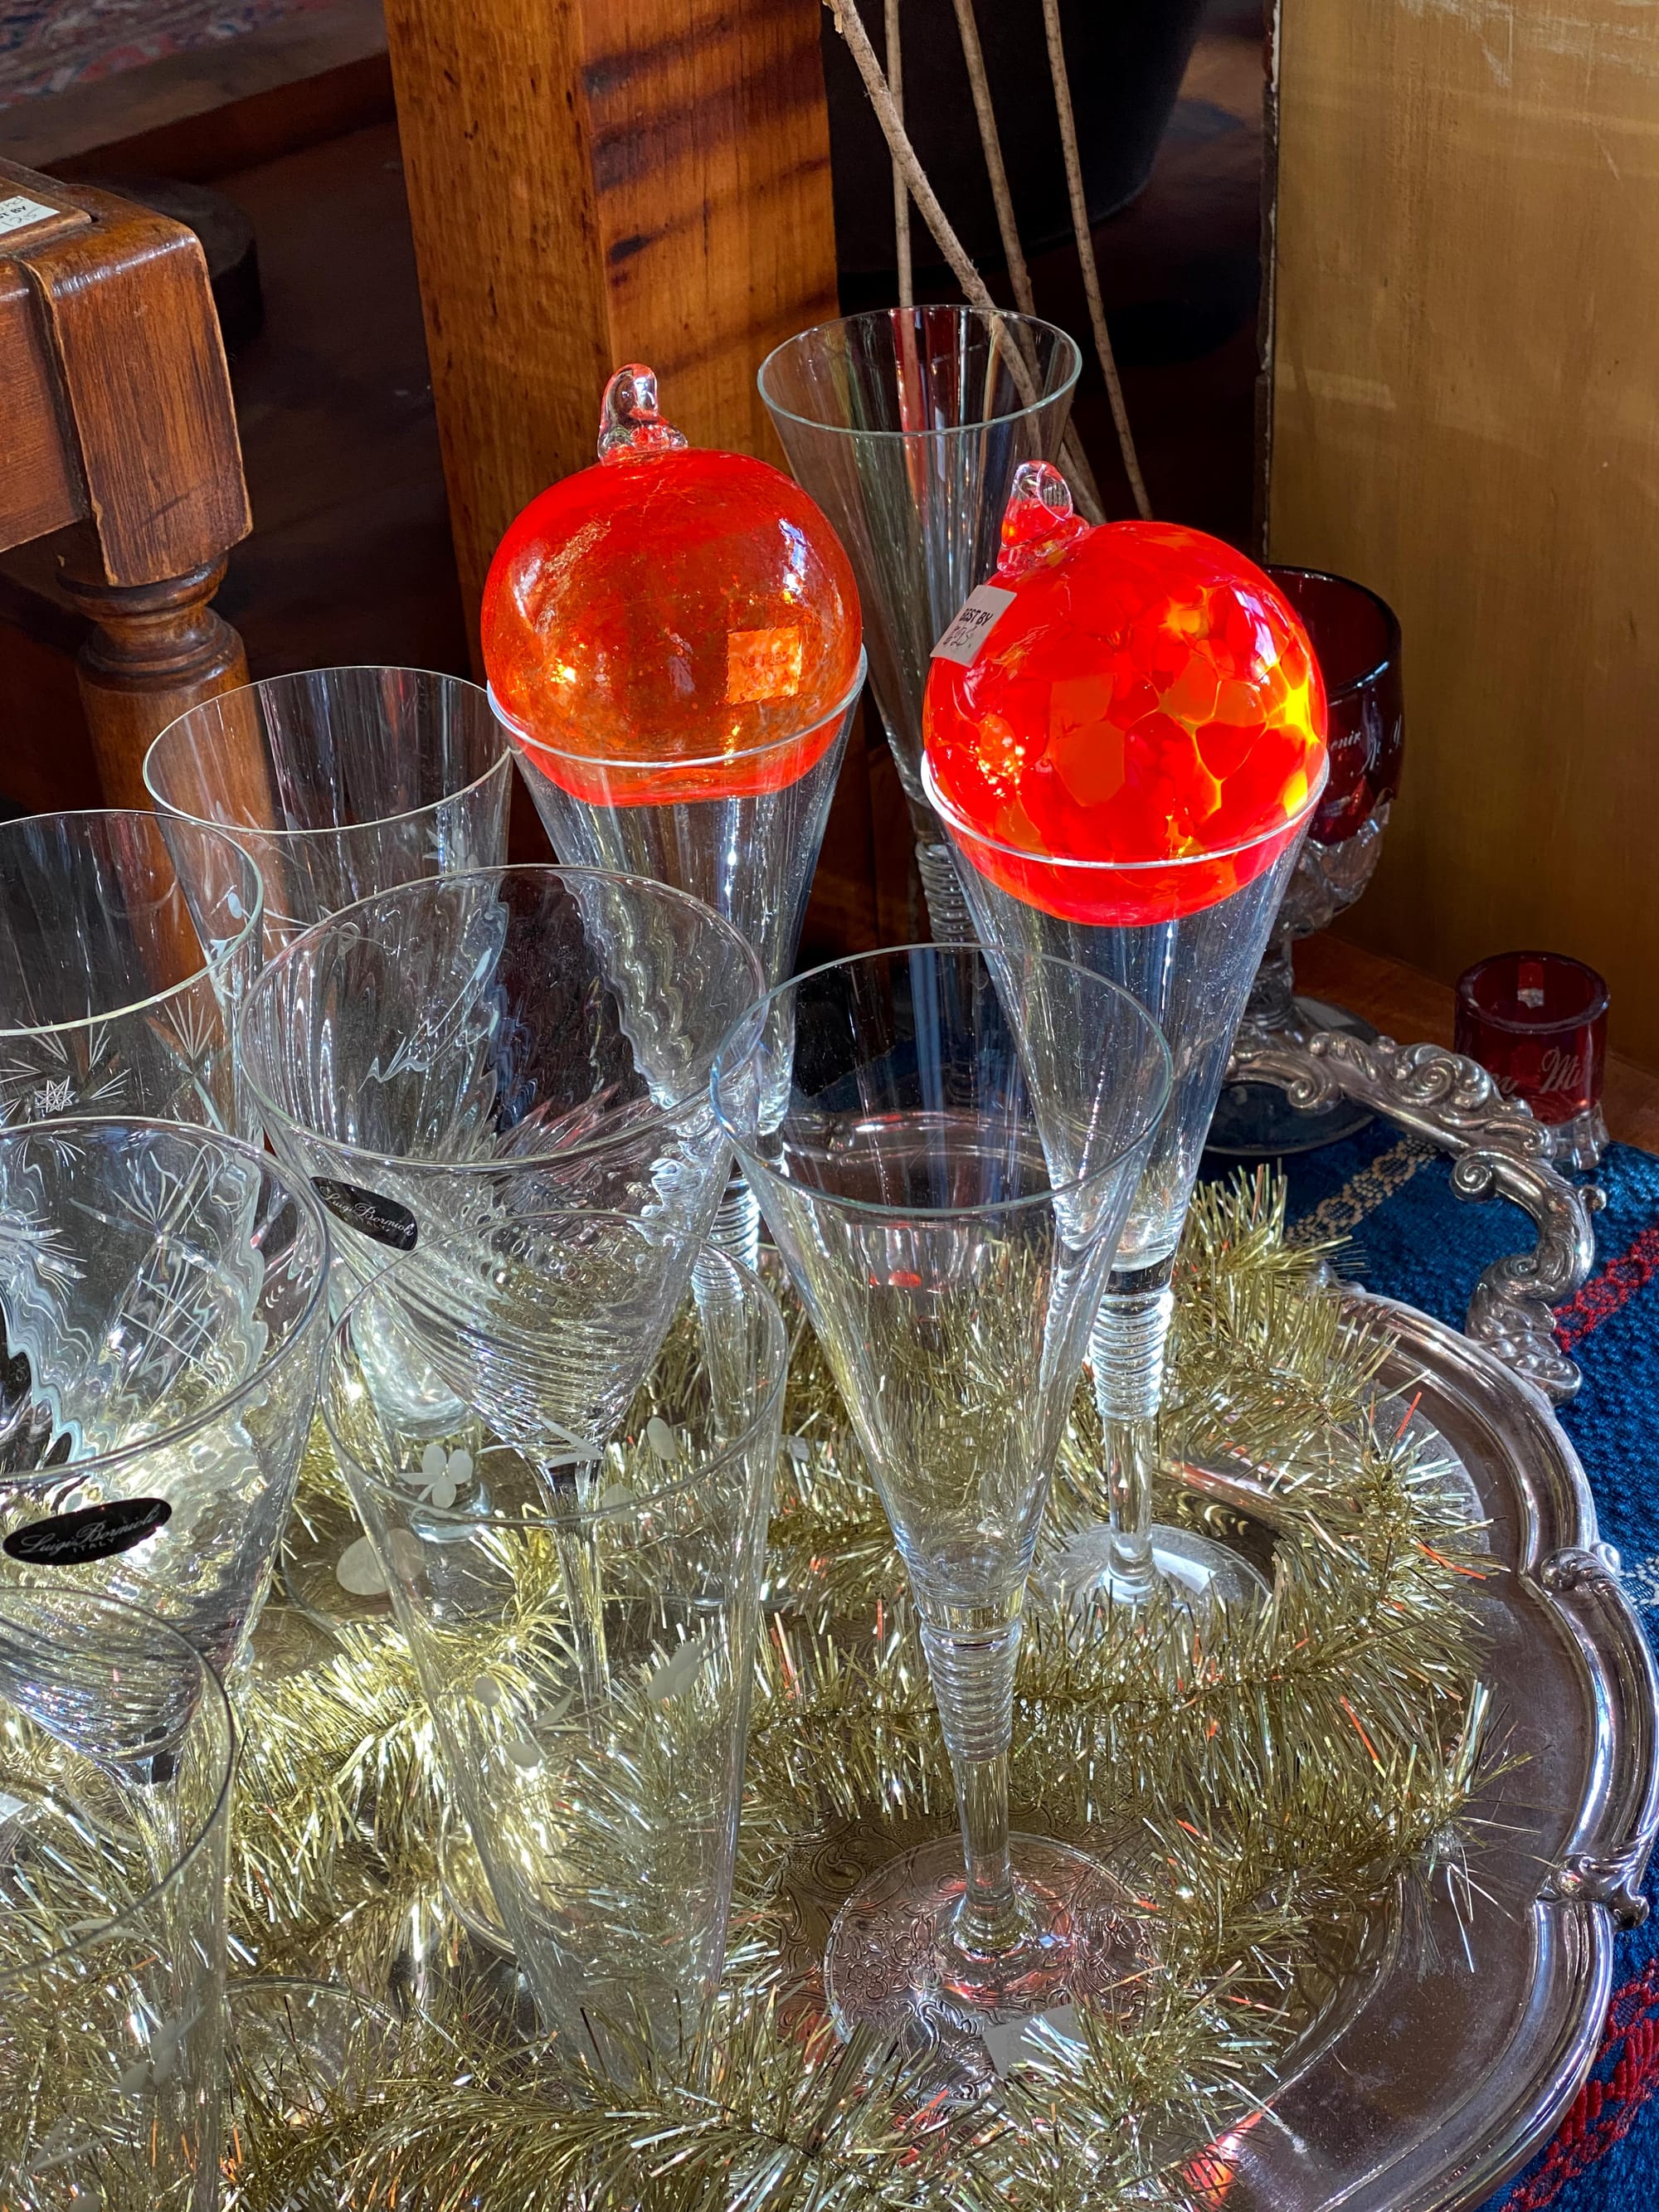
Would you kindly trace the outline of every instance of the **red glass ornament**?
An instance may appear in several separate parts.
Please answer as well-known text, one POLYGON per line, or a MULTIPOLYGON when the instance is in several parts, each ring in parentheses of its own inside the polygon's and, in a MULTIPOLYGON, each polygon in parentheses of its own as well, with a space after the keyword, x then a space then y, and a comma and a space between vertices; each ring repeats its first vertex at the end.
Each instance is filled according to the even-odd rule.
POLYGON ((959 617, 936 648, 923 707, 926 750, 933 787, 966 856, 1002 888, 1064 919, 1113 925, 1172 919, 1214 903, 1267 869, 1297 835, 1325 769, 1324 687, 1300 621, 1263 572, 1223 542, 1182 526, 1137 521, 1091 527, 1074 514, 1065 479, 1047 463, 1030 463, 1017 471, 993 583, 975 595, 982 617, 959 617))
POLYGON ((497 550, 485 585, 480 627, 486 667, 496 705, 538 766, 573 796, 619 805, 743 795, 781 788, 807 771, 835 739, 859 663, 862 629, 853 572, 834 531, 814 503, 781 472, 750 456, 695 449, 659 414, 653 372, 635 364, 617 370, 605 389, 599 463, 549 487, 515 519, 497 550))

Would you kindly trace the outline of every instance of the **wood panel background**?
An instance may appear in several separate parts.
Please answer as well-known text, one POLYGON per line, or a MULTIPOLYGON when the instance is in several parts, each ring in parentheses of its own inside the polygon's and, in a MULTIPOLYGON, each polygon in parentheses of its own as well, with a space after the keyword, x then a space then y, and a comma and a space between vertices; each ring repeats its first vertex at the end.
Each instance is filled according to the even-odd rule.
POLYGON ((1280 0, 1277 35, 1278 167, 1267 521, 1272 557, 1333 568, 1370 582, 1396 605, 1404 629, 1407 701, 1405 780, 1376 881, 1344 926, 1346 934, 1448 980, 1480 955, 1525 943, 1571 952, 1601 968, 1612 987, 1611 1042, 1646 1066, 1659 1068, 1659 7, 1646 0, 1280 0))
POLYGON ((838 311, 817 0, 387 0, 386 16, 462 593, 472 623, 489 558, 510 519, 544 484, 594 459, 600 390, 613 367, 637 359, 657 369, 664 412, 696 443, 756 451, 781 462, 753 381, 759 360, 781 339, 838 311))

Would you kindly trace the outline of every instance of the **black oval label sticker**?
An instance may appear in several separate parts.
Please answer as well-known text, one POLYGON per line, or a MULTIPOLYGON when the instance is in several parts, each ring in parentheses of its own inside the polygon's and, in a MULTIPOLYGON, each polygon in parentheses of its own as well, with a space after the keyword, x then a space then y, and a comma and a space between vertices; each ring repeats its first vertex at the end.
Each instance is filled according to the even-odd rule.
POLYGON ((341 1221, 373 1240, 405 1254, 416 1249, 418 1225, 411 1211, 393 1199, 341 1182, 320 1176, 313 1178, 313 1188, 325 1206, 341 1221))
POLYGON ((93 1563, 128 1551, 158 1531, 172 1517, 169 1502, 149 1497, 112 1500, 27 1524, 9 1532, 0 1548, 17 1561, 33 1565, 69 1566, 93 1563))

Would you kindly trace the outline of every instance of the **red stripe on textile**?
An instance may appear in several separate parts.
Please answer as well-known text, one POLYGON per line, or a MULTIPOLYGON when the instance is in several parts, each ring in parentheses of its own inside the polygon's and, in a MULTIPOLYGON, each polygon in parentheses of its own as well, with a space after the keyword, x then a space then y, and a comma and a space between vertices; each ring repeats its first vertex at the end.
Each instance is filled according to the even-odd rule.
POLYGON ((1502 2212, 1544 2212, 1568 2183, 1584 2172, 1632 2129, 1647 2100, 1659 2088, 1659 1960, 1654 1960, 1643 1975, 1614 1994, 1596 2063, 1600 2064, 1623 2045, 1610 2078, 1588 2080, 1537 2169, 1503 2200, 1502 2212))
POLYGON ((1641 1230, 1627 1249, 1583 1285, 1572 1299, 1556 1310, 1556 1337, 1564 1348, 1570 1348, 1619 1310, 1659 1273, 1659 1222, 1641 1230))

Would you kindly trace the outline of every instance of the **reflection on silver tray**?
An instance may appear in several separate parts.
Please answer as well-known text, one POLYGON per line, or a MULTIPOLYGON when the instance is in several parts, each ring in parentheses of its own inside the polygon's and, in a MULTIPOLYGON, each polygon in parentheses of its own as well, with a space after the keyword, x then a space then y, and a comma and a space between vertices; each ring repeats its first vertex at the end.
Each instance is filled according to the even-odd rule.
POLYGON ((1402 1932, 1398 1956, 1335 2046, 1229 2150, 1237 2166, 1229 2212, 1341 2207, 1343 2212, 1419 2212, 1477 2204, 1512 2174, 1555 2129, 1589 2069, 1610 1996, 1613 1931, 1644 1917, 1639 1886, 1659 1822, 1655 1670, 1644 1636, 1617 1583, 1582 1468, 1541 1398, 1486 1352, 1408 1308, 1388 1309, 1401 1345, 1384 1378, 1438 1433, 1467 1473, 1489 1526, 1491 1571, 1477 1602, 1492 1644, 1488 1670, 1502 1741, 1516 1763, 1493 1781, 1479 1808, 1490 1824, 1477 1861, 1467 1941, 1449 1899, 1402 1932))
MULTIPOLYGON (((1306 2037, 1269 2112, 1225 2139, 1206 2165, 1231 2212, 1440 2212, 1479 2203, 1517 2169, 1557 2126, 1589 2068, 1608 2002, 1614 1929, 1643 1917, 1640 1881, 1659 1822, 1655 1670, 1641 1632, 1616 1582, 1582 1469, 1543 1399, 1488 1352, 1413 1310, 1389 1305, 1386 1316, 1400 1342, 1381 1382, 1415 1431, 1437 1437, 1452 1480, 1468 1485, 1476 1518, 1486 1522, 1487 1575, 1475 1601, 1488 1637, 1497 1735, 1512 1764, 1489 1784, 1476 1810, 1485 1825, 1470 1867, 1475 1887, 1412 1905, 1378 1936, 1377 1954, 1306 2037)), ((823 1838, 792 1873, 794 1963, 817 1960, 841 1903, 870 1867, 871 1838, 850 1829, 823 1838)), ((1214 1534, 1272 1516, 1250 1484, 1216 1474, 1197 1504, 1214 1534)), ((883 1858, 895 1849, 890 1830, 874 1843, 883 1858)), ((1381 1303, 1354 1293, 1356 1311, 1374 1311, 1381 1303)))

